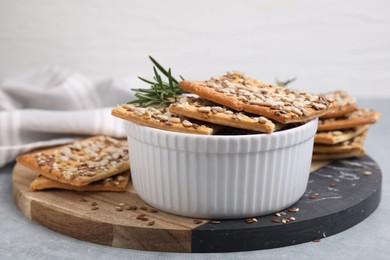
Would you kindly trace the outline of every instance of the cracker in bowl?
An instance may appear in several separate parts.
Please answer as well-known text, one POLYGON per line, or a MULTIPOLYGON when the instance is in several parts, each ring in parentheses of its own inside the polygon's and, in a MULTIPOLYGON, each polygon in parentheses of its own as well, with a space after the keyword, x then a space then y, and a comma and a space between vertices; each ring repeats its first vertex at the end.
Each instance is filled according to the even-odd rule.
POLYGON ((338 105, 333 99, 320 96, 313 95, 307 92, 293 90, 260 82, 237 72, 231 72, 220 77, 213 77, 209 80, 205 81, 183 81, 179 83, 180 87, 203 98, 228 107, 238 111, 243 111, 263 116, 281 123, 304 122, 325 114, 336 109, 338 105))

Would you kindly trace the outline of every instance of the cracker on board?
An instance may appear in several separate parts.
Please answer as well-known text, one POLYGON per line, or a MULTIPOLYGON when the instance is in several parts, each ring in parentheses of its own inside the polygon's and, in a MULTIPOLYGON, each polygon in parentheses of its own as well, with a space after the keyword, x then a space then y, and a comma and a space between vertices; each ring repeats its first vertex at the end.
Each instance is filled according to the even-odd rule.
POLYGON ((341 118, 335 118, 323 119, 319 120, 318 131, 325 131, 345 129, 352 128, 363 125, 369 124, 373 124, 377 121, 380 116, 380 112, 368 109, 363 109, 361 108, 341 118))
POLYGON ((129 181, 130 171, 128 170, 118 174, 89 184, 84 186, 74 186, 66 183, 62 183, 45 177, 41 175, 37 176, 30 185, 30 190, 35 191, 51 189, 59 189, 79 191, 125 191, 129 181))
POLYGON ((121 172, 129 170, 128 149, 127 140, 120 140, 106 136, 96 136, 90 138, 74 142, 74 143, 37 152, 29 153, 18 157, 16 161, 29 168, 50 179, 75 186, 83 186, 88 184, 117 174, 121 172))
POLYGON ((367 131, 351 139, 334 145, 330 145, 322 144, 323 145, 316 144, 314 147, 313 152, 318 154, 337 153, 344 153, 352 151, 358 149, 363 150, 364 148, 364 144, 366 137, 367 131))
POLYGON ((313 160, 326 160, 339 159, 353 157, 360 157, 365 155, 364 143, 366 137, 367 131, 366 131, 350 140, 345 141, 334 145, 321 145, 315 144, 313 151, 313 160))
POLYGON ((351 139, 355 137, 368 130, 371 125, 367 124, 365 125, 359 126, 354 128, 337 130, 318 132, 315 135, 315 140, 314 138, 315 145, 320 144, 335 144, 343 142, 351 139))

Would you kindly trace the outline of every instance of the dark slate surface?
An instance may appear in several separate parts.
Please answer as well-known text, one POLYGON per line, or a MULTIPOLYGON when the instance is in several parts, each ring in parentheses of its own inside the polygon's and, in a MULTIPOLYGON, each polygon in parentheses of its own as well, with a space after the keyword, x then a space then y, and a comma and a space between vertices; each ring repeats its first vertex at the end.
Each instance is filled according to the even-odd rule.
POLYGON ((247 224, 244 219, 236 220, 222 220, 220 224, 206 223, 193 231, 192 240, 192 252, 228 252, 254 250, 281 247, 302 243, 323 238, 338 233, 355 225, 370 215, 377 207, 380 201, 382 177, 379 166, 368 156, 361 158, 357 158, 335 161, 311 174, 305 195, 292 207, 298 207, 300 211, 293 213, 286 211, 287 215, 276 218, 281 219, 291 216, 296 220, 285 224, 272 222, 276 215, 269 215, 257 218, 257 223, 247 224), (372 176, 364 176, 364 171, 372 171, 372 176), (314 192, 320 194, 315 198, 309 198, 314 192))

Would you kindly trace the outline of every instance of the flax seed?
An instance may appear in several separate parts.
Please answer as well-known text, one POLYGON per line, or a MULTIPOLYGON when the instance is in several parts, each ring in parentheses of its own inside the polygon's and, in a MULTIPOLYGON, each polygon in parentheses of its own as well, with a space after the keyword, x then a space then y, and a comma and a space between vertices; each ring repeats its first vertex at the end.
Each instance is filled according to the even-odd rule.
POLYGON ((295 207, 291 207, 293 208, 290 208, 289 207, 288 212, 293 213, 300 211, 299 210, 299 208, 295 207))
POLYGON ((258 222, 256 218, 249 218, 245 219, 245 221, 248 225, 249 224, 253 223, 258 222))

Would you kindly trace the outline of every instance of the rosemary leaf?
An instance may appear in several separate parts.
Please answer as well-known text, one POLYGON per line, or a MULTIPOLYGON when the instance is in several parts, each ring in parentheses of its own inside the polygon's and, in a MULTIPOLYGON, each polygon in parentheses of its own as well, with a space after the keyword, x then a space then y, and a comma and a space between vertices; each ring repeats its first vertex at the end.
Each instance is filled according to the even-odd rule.
MULTIPOLYGON (((153 57, 149 57, 154 65, 153 67, 154 77, 153 76, 154 81, 146 79, 142 77, 137 77, 142 81, 150 84, 150 89, 132 89, 135 93, 137 99, 127 103, 130 104, 141 103, 147 106, 152 105, 160 105, 173 103, 177 100, 178 96, 186 92, 182 89, 180 87, 177 80, 172 76, 172 72, 170 68, 167 70, 160 65, 153 57), (163 80, 162 75, 168 79, 163 80)), ((182 76, 179 77, 183 80, 185 79, 182 76)))
POLYGON ((281 87, 285 87, 289 84, 293 82, 297 79, 295 76, 294 78, 283 81, 278 80, 277 78, 275 79, 276 85, 277 85, 281 87))

